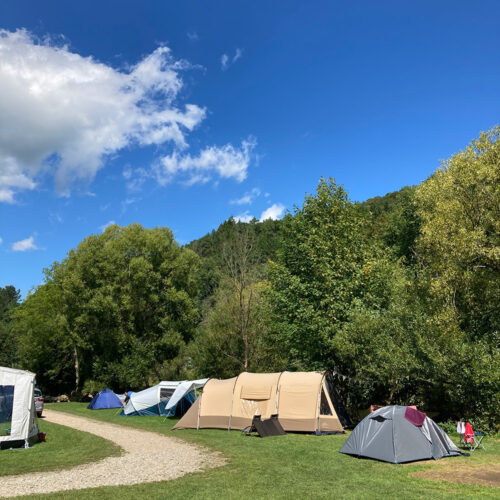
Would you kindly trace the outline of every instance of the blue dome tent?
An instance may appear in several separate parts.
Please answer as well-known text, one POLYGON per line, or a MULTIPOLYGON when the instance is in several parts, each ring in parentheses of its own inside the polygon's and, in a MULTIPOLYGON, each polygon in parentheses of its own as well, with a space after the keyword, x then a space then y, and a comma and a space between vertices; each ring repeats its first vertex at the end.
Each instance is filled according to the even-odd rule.
POLYGON ((110 389, 105 388, 95 396, 89 404, 87 408, 94 410, 100 409, 119 408, 123 406, 120 400, 116 394, 110 389))

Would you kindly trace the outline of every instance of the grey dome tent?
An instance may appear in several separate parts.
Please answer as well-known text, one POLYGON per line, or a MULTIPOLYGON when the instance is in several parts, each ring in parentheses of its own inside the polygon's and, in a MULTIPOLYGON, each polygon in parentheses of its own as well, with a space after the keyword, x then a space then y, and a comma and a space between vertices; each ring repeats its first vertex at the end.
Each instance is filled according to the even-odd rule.
POLYGON ((340 450, 341 453, 393 463, 402 463, 430 459, 440 459, 444 457, 457 456, 462 454, 444 431, 434 421, 418 410, 405 406, 387 406, 377 410, 366 417, 358 424, 340 450))

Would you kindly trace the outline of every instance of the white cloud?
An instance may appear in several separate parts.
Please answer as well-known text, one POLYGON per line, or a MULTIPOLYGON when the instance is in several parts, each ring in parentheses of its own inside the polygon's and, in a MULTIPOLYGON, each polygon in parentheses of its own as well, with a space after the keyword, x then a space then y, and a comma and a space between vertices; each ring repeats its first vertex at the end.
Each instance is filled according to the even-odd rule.
POLYGON ((251 221, 254 217, 247 211, 244 212, 244 213, 237 215, 233 217, 236 222, 242 222, 247 223, 251 221))
POLYGON ((283 215, 285 210, 285 206, 280 203, 276 203, 278 204, 274 204, 261 213, 260 221, 265 221, 263 220, 270 219, 275 220, 280 219, 283 215))
POLYGON ((197 32, 193 31, 194 32, 188 32, 187 35, 188 39, 192 41, 198 41, 199 39, 199 34, 198 36, 197 32))
POLYGON ((3 240, 0 236, 0 246, 3 242, 3 240))
POLYGON ((122 176, 123 174, 124 179, 129 180, 132 176, 132 172, 133 174, 132 167, 131 169, 130 165, 126 165, 123 170, 122 176))
POLYGON ((215 173, 222 178, 232 178, 239 182, 243 181, 247 177, 247 172, 251 159, 252 149, 256 146, 256 142, 252 137, 242 142, 241 148, 236 148, 229 143, 222 147, 213 146, 203 149, 198 156, 192 156, 189 154, 181 154, 176 151, 170 155, 162 158, 160 162, 156 167, 156 173, 157 181, 162 185, 169 183, 175 176, 180 175, 185 177, 185 182, 190 185, 197 183, 209 182, 215 173))
POLYGON ((37 250, 39 249, 34 242, 34 237, 32 236, 22 240, 13 243, 12 246, 12 250, 15 251, 20 251, 37 250))
POLYGON ((254 188, 250 191, 245 193, 241 198, 233 200, 230 201, 230 204, 241 205, 247 204, 251 204, 261 193, 260 189, 256 188, 254 188))
POLYGON ((241 58, 243 54, 243 50, 239 48, 236 48, 235 55, 233 56, 232 63, 234 64, 237 60, 241 58))
POLYGON ((38 41, 26 30, 0 31, 0 202, 14 203, 16 192, 34 189, 42 173, 54 175, 57 192, 68 195, 74 182, 90 183, 109 156, 130 145, 143 146, 170 143, 177 149, 187 148, 186 134, 194 129, 205 117, 205 109, 193 104, 179 105, 176 100, 183 84, 179 72, 190 67, 187 62, 174 60, 168 47, 162 46, 125 71, 120 70, 70 51, 67 46, 56 46, 50 40, 38 41))
POLYGON ((224 53, 221 57, 221 69, 224 71, 230 66, 240 59, 242 57, 243 53, 243 49, 237 48, 236 48, 234 56, 231 59, 229 55, 228 55, 224 53))
POLYGON ((110 226, 115 224, 117 223, 113 220, 111 220, 106 223, 100 226, 99 229, 103 232, 110 226))

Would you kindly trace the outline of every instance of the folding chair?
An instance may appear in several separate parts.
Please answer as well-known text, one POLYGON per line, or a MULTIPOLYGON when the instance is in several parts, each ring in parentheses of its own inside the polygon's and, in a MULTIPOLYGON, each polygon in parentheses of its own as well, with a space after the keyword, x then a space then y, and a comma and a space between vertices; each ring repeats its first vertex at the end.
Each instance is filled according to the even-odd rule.
POLYGON ((471 424, 468 421, 465 426, 465 431, 463 436, 463 440, 464 444, 468 447, 470 451, 475 451, 479 446, 484 450, 486 450, 482 442, 487 433, 480 432, 475 432, 472 428, 471 424))

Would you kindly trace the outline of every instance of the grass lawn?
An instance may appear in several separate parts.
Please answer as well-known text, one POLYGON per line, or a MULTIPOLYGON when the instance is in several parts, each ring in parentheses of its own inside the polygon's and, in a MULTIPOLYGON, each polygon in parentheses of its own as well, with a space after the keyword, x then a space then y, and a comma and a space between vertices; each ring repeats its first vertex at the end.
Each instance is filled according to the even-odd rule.
MULTIPOLYGON (((402 466, 355 458, 338 453, 346 435, 320 436, 290 434, 285 436, 262 439, 246 436, 236 431, 203 430, 199 431, 190 430, 170 431, 175 421, 154 417, 120 417, 115 410, 89 411, 84 403, 52 404, 49 408, 136 428, 154 431, 219 450, 228 458, 228 466, 188 475, 176 480, 123 487, 105 487, 78 491, 77 498, 108 498, 113 499, 160 498, 179 499, 194 498, 213 499, 268 498, 273 499, 308 498, 383 499, 422 498, 500 498, 499 488, 468 484, 456 484, 446 481, 435 481, 413 477, 414 473, 435 468, 453 470, 459 478, 462 468, 500 464, 500 444, 492 439, 486 441, 487 452, 477 451, 470 457, 446 458, 440 461, 402 466)), ((64 492, 45 496, 52 498, 76 498, 75 492, 64 492)))
POLYGON ((93 462, 109 456, 116 456, 121 454, 121 448, 109 441, 97 436, 48 422, 43 419, 39 419, 40 431, 47 434, 45 442, 38 443, 29 449, 16 449, 10 450, 6 449, 0 451, 0 476, 67 468, 84 463, 93 462))

